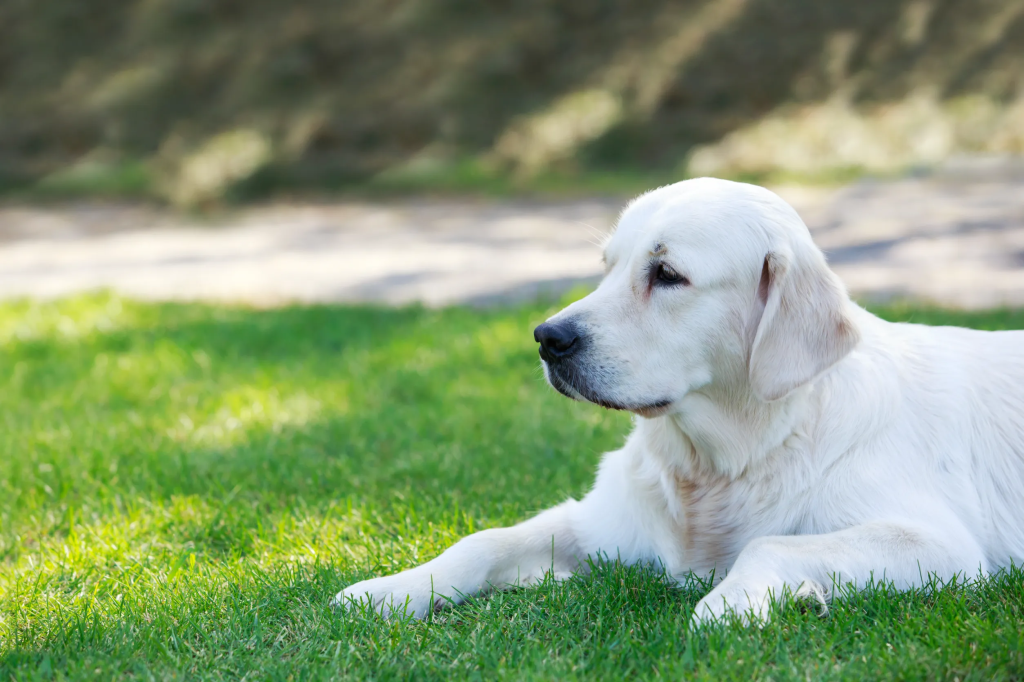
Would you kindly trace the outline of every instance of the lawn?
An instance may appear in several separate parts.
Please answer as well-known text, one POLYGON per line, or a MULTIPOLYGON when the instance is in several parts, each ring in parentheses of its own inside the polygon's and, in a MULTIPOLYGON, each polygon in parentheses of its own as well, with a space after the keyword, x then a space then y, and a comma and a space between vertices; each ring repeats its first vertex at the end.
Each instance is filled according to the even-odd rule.
MULTIPOLYGON (((491 678, 898 679, 1019 679, 1024 676, 1024 576, 1018 571, 974 586, 952 585, 928 592, 896 594, 882 586, 819 614, 815 609, 791 607, 761 630, 728 625, 692 633, 686 623, 705 587, 697 582, 674 588, 653 570, 599 563, 592 575, 482 599, 422 622, 384 622, 356 614, 334 614, 329 598, 349 582, 416 565, 476 529, 509 524, 587 488, 601 452, 621 444, 629 417, 565 400, 544 385, 530 329, 558 306, 540 303, 509 309, 395 309, 331 306, 264 310, 191 304, 142 304, 102 294, 48 303, 0 303, 0 679, 142 679, 491 678)), ((959 313, 893 307, 881 312, 891 317, 992 328, 1024 328, 1024 312, 959 313)))

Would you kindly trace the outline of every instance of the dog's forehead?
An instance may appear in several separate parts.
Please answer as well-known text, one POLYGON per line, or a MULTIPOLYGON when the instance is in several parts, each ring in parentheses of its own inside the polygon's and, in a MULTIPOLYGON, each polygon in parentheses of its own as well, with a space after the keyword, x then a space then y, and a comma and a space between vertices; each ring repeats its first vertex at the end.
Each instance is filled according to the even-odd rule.
POLYGON ((764 233, 761 229, 760 201, 750 202, 749 185, 709 179, 687 181, 655 190, 639 197, 624 209, 615 231, 605 247, 605 259, 609 264, 665 250, 685 254, 698 253, 705 257, 716 254, 732 260, 763 257, 764 233))

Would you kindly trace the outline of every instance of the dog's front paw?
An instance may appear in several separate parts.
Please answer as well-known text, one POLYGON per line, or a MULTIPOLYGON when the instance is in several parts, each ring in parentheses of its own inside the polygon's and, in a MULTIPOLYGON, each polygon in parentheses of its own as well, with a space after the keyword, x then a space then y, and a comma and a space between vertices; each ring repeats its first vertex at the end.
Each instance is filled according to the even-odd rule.
POLYGON ((375 612, 387 618, 404 615, 422 619, 429 613, 447 602, 446 598, 434 592, 430 575, 423 576, 417 575, 415 569, 386 577, 366 580, 352 585, 339 592, 330 604, 337 608, 351 609, 369 606, 375 612))
POLYGON ((788 583, 760 578, 742 578, 737 575, 726 578, 697 604, 692 620, 693 625, 698 627, 706 623, 732 617, 748 625, 752 624, 762 626, 769 621, 773 608, 784 607, 794 601, 805 601, 819 606, 821 616, 827 613, 829 593, 824 586, 809 580, 799 583, 795 592, 788 583))
POLYGON ((728 618, 735 618, 746 624, 756 624, 761 625, 767 622, 773 601, 774 592, 768 584, 755 581, 742 581, 727 578, 697 603, 692 619, 692 624, 697 627, 728 618))

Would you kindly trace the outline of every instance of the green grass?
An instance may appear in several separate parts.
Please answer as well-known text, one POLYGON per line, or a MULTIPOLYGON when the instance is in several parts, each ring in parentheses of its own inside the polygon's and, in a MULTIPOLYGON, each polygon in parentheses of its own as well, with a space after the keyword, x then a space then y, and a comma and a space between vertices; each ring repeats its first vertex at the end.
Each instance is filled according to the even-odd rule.
MULTIPOLYGON (((177 304, 140 304, 108 296, 88 296, 51 303, 0 303, 0 679, 108 679, 521 678, 870 679, 1020 679, 1024 674, 1024 581, 1019 571, 978 584, 896 595, 882 586, 818 614, 814 609, 788 608, 761 630, 729 625, 694 633, 687 619, 705 588, 696 582, 675 589, 649 568, 599 564, 591 576, 498 595, 438 615, 430 622, 388 622, 329 610, 329 597, 352 581, 417 565, 475 529, 509 524, 587 488, 601 452, 621 444, 629 419, 558 397, 542 383, 529 330, 553 308, 545 303, 504 310, 326 307, 265 310, 177 304)), ((1024 327, 1024 312, 951 313, 902 307, 882 311, 892 317, 993 328, 1024 327)))

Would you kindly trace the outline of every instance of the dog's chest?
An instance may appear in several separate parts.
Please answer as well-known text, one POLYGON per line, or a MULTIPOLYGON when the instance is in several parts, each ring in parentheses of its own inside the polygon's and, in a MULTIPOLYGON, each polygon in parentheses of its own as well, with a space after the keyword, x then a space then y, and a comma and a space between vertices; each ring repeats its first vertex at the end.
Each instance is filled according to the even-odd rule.
POLYGON ((662 531, 659 545, 671 544, 671 547, 658 547, 659 557, 673 557, 668 567, 673 573, 691 571, 704 575, 713 570, 720 576, 731 566, 741 549, 756 536, 797 533, 796 525, 806 516, 806 506, 793 488, 793 477, 782 477, 779 472, 731 478, 719 474, 695 472, 682 467, 671 466, 661 468, 657 499, 652 501, 652 512, 660 510, 662 531))

